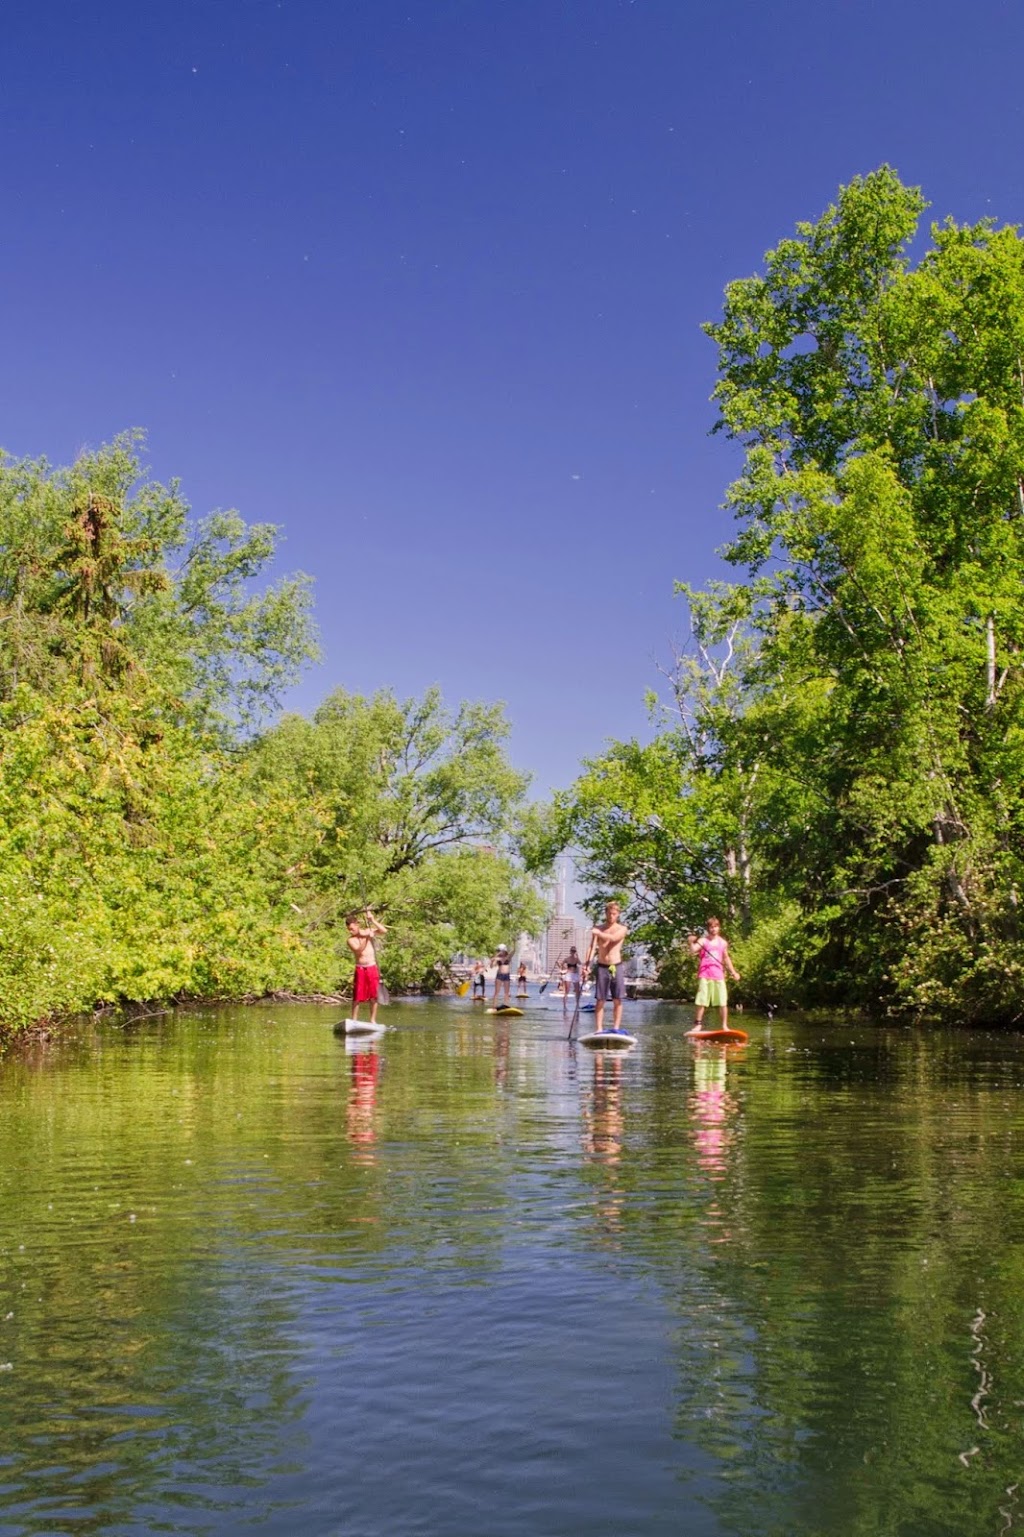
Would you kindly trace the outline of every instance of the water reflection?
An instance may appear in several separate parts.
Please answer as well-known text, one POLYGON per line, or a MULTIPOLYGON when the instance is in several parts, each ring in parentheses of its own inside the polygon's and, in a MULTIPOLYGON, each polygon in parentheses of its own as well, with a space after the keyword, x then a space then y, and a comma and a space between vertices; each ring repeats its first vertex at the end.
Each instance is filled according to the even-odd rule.
POLYGON ((599 1231, 606 1237, 618 1238, 623 1224, 627 1195, 620 1177, 620 1165, 623 1152, 624 1122, 623 1057, 612 1051, 597 1050, 592 1052, 591 1078, 582 1102, 582 1147, 586 1159, 600 1171, 595 1187, 595 1214, 599 1231))
POLYGON ((627 1055, 573 1049, 557 1009, 504 1021, 452 1005, 396 1006, 384 1041, 339 1045, 317 1010, 229 1010, 118 1031, 102 1027, 0 1071, 0 1367, 0 1537, 70 1530, 289 1534, 436 1532, 448 1537, 522 1537, 526 1533, 727 1537, 961 1537, 1024 1529, 1018 1493, 1024 1471, 1024 1041, 772 1025, 777 1052, 765 1053, 757 1021, 747 1052, 681 1044, 677 1012, 644 1010, 641 1047, 627 1055), (594 1460, 609 1437, 612 1404, 630 1453, 594 1460))
POLYGON ((690 1110, 697 1164, 714 1179, 721 1179, 728 1169, 728 1157, 733 1137, 733 1123, 738 1111, 738 1102, 728 1091, 727 1084, 729 1060, 728 1048, 709 1044, 694 1047, 693 1076, 693 1091, 690 1097, 690 1110))
POLYGON ((493 1037, 494 1081, 497 1089, 505 1089, 508 1077, 511 1037, 511 1027, 507 1018, 495 1017, 493 1037))
POLYGON ((374 1163, 373 1149, 376 1139, 377 1088, 381 1061, 380 1054, 375 1044, 362 1041, 346 1042, 346 1050, 351 1062, 351 1078, 347 1109, 347 1129, 349 1139, 356 1151, 357 1161, 369 1165, 374 1163))

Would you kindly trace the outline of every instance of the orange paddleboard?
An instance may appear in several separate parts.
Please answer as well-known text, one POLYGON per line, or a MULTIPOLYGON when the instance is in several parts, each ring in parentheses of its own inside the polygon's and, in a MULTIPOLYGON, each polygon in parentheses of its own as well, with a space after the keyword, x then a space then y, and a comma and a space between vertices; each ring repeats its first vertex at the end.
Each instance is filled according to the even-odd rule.
POLYGON ((746 1031, 728 1028, 730 1029, 702 1030, 692 1030, 686 1033, 687 1037, 691 1040, 738 1044, 746 1044, 749 1038, 746 1031))

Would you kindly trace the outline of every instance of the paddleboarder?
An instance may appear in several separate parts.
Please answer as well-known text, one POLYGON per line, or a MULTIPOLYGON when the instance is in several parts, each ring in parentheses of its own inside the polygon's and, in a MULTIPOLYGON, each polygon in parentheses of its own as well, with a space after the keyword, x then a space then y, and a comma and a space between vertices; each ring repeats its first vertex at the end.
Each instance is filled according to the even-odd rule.
POLYGON ((376 1024, 380 987, 380 979, 374 943, 377 937, 388 931, 367 907, 363 916, 367 927, 362 927, 359 913, 352 913, 345 919, 348 932, 347 944, 355 960, 355 970, 353 986, 353 1005, 351 1019, 358 1022, 360 1005, 364 1002, 370 1002, 370 1024, 376 1024))
POLYGON ((517 997, 524 998, 528 996, 528 978, 527 967, 525 961, 521 961, 519 965, 517 976, 517 997))
POLYGON ((478 961, 475 970, 473 978, 473 996, 474 1000, 478 998, 484 1001, 486 993, 486 969, 482 961, 478 961))
POLYGON ((620 906, 613 900, 606 905, 604 926, 594 926, 591 930, 584 967, 584 976, 589 972, 592 957, 596 950, 597 968, 595 995, 595 1033, 602 1033, 605 1001, 611 1000, 613 1005, 613 1031, 621 1031, 622 1004, 625 997, 625 975, 622 963, 622 948, 629 931, 620 920, 620 906))
POLYGON ((732 962, 728 942, 721 933, 720 920, 716 917, 708 917, 705 935, 690 934, 687 939, 691 955, 699 958, 694 1033, 702 1032, 705 1009, 717 1006, 720 1010, 720 1029, 728 1029, 728 997, 725 976, 726 969, 732 980, 739 982, 740 977, 732 962))
POLYGON ((505 996, 505 1006, 511 1006, 511 959, 506 945, 499 945, 493 962, 496 966, 496 972, 494 990, 492 1001, 494 1005, 498 1005, 499 989, 503 988, 505 996))
POLYGON ((563 1014, 567 1008, 567 1001, 571 995, 578 998, 581 992, 582 985, 581 972, 581 962, 576 946, 572 945, 565 959, 560 961, 558 965, 562 968, 563 990, 563 1014))

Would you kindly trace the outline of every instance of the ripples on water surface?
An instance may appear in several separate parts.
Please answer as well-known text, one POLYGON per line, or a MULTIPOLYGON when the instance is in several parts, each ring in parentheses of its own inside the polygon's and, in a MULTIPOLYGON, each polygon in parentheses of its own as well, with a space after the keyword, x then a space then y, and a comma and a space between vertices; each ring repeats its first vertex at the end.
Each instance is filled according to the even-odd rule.
POLYGON ((752 1022, 745 1050, 684 1043, 689 1010, 634 1005, 640 1046, 623 1058, 567 1046, 560 1012, 533 1001, 522 1020, 496 1020, 455 1002, 393 1005, 379 1047, 355 1050, 331 1033, 332 1011, 303 1007, 218 1010, 93 1029, 0 1069, 0 1533, 245 1532, 452 1537, 666 1534, 997 1534, 1024 1530, 1023 1040, 752 1022))

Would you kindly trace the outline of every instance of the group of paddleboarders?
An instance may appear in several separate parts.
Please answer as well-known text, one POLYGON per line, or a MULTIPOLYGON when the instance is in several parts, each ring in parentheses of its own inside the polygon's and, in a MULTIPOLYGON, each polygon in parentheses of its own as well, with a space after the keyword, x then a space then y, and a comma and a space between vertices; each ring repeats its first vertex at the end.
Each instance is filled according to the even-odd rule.
MULTIPOLYGON (((592 927, 582 968, 575 944, 559 966, 565 981, 564 999, 581 995, 583 980, 590 972, 592 961, 596 960, 595 997, 595 1033, 604 1032, 605 1003, 612 1003, 612 1030, 620 1033, 626 979, 621 955, 629 929, 621 922, 619 904, 611 900, 606 906, 604 924, 592 927)), ((704 934, 688 934, 688 951, 698 962, 698 981, 694 1027, 690 1035, 702 1035, 705 1012, 710 1007, 720 1009, 720 1029, 728 1029, 728 997, 725 972, 737 983, 739 979, 718 917, 708 917, 704 934)), ((380 979, 374 941, 388 930, 367 907, 363 914, 351 913, 346 917, 347 943, 355 961, 352 1019, 358 1021, 360 1005, 370 1003, 370 1025, 376 1023, 380 991, 380 979)), ((504 1007, 511 1007, 511 957, 507 946, 500 945, 491 961, 496 969, 492 1003, 500 1008, 499 995, 504 992, 504 1007)), ((473 978, 473 998, 486 996, 486 972, 483 962, 478 962, 473 978)), ((516 980, 520 997, 526 991, 527 971, 525 963, 520 963, 516 980)))

